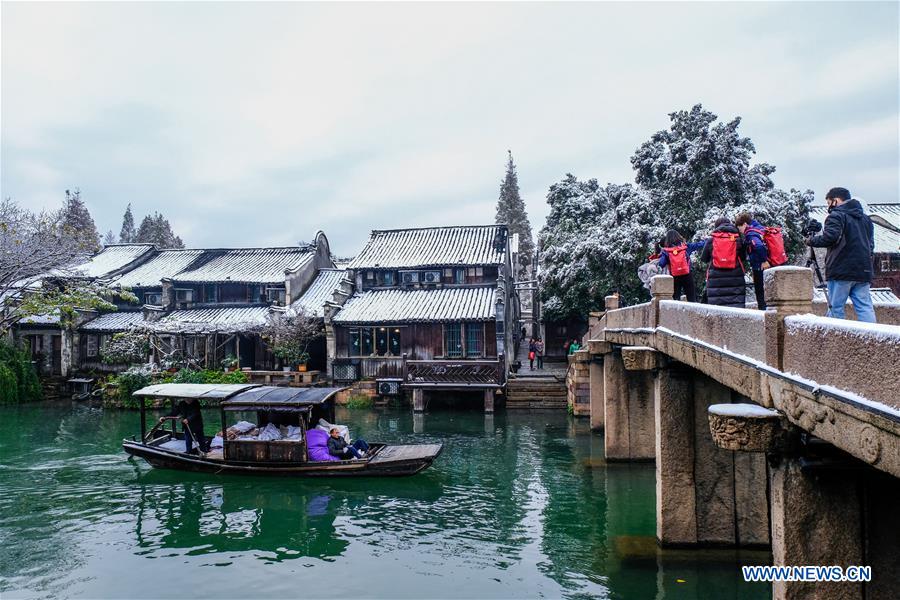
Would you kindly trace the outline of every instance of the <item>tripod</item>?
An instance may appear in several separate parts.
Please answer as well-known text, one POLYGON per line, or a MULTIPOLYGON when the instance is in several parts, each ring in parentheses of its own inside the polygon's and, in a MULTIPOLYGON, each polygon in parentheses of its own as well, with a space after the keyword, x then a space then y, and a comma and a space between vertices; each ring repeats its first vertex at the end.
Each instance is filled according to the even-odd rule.
POLYGON ((806 268, 812 267, 817 279, 818 279, 819 285, 815 286, 823 290, 826 300, 827 305, 830 310, 830 300, 828 296, 827 286, 823 276, 816 256, 814 247, 810 246, 809 251, 809 256, 806 262, 806 268))

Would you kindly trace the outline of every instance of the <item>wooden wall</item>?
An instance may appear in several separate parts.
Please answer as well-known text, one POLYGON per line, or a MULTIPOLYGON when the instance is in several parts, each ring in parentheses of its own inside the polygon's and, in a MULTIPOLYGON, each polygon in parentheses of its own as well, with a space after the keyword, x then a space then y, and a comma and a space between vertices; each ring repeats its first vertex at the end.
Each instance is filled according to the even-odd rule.
MULTIPOLYGON (((443 357, 443 323, 414 323, 406 325, 392 325, 401 329, 401 353, 406 353, 409 360, 429 360, 443 357)), ((349 330, 357 327, 350 327, 334 325, 336 357, 348 357, 349 339, 349 330)), ((485 357, 497 357, 496 328, 494 321, 484 322, 485 333, 484 338, 484 351, 485 357)))

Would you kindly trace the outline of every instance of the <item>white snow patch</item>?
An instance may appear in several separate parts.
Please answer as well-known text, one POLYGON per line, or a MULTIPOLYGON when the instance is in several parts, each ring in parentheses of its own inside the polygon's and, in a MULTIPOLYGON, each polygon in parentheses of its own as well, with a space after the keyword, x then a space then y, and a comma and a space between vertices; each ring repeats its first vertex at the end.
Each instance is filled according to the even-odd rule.
POLYGON ((717 316, 738 317, 742 319, 749 319, 762 322, 764 319, 765 311, 754 309, 740 308, 669 300, 660 302, 661 310, 687 312, 700 315, 706 317, 717 316))
POLYGON ((787 317, 785 322, 790 335, 800 330, 820 335, 839 332, 855 335, 874 338, 877 342, 887 344, 900 345, 900 326, 875 323, 869 323, 818 316, 810 314, 787 317))
POLYGON ((760 406, 756 404, 744 403, 736 403, 732 404, 715 404, 708 407, 708 412, 715 415, 733 417, 756 418, 765 418, 778 417, 780 413, 778 411, 760 406))

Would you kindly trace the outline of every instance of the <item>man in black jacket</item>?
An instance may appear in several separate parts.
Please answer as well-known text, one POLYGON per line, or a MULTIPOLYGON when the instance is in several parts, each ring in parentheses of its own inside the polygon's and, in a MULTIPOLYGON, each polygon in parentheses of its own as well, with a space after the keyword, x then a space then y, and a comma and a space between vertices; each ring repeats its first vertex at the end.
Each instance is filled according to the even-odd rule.
POLYGON ((179 417, 183 425, 183 430, 186 449, 185 452, 189 454, 193 453, 193 442, 196 440, 201 451, 206 451, 206 442, 203 430, 203 421, 199 401, 193 398, 188 398, 178 403, 166 417, 161 417, 160 421, 170 418, 175 418, 179 417))
POLYGON ((825 264, 829 304, 827 316, 845 319, 844 307, 848 297, 852 302, 858 321, 875 323, 876 318, 870 294, 870 286, 873 274, 874 226, 870 218, 865 214, 859 201, 852 199, 849 190, 837 186, 826 194, 829 214, 825 221, 822 233, 807 239, 807 245, 827 248, 825 264))

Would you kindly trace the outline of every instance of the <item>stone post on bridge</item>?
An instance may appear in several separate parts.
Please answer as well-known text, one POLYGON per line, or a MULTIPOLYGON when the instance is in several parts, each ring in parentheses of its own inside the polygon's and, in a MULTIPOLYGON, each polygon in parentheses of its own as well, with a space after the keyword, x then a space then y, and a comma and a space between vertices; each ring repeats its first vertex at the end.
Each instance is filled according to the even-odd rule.
POLYGON ((796 314, 812 313, 813 281, 811 269, 799 267, 783 266, 764 270, 765 297, 768 308, 765 317, 766 339, 766 363, 775 368, 781 369, 783 365, 784 341, 784 318, 796 314))

